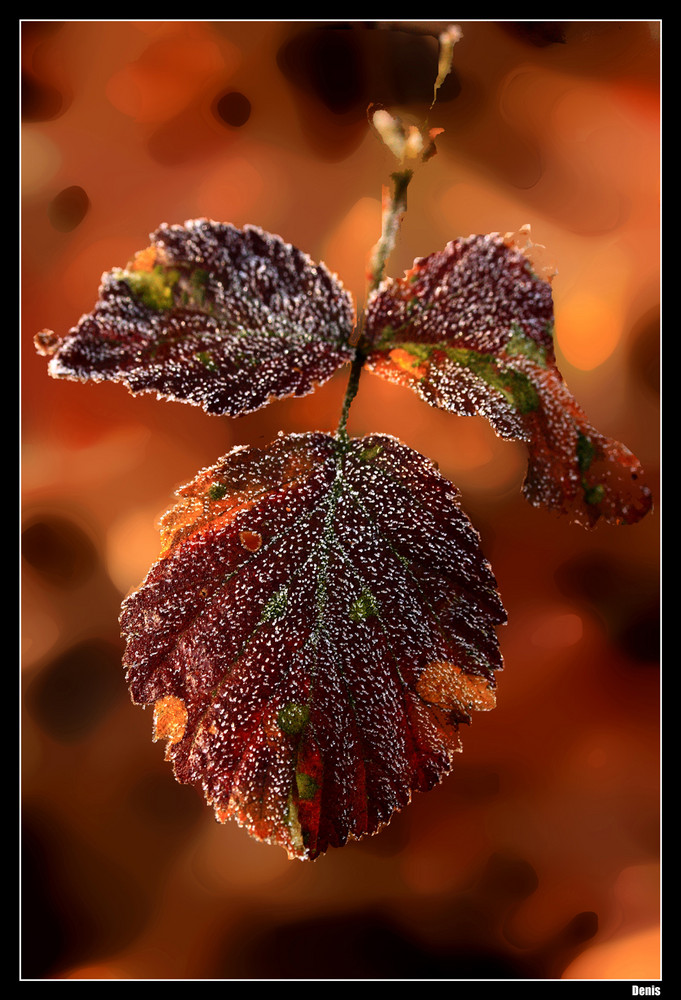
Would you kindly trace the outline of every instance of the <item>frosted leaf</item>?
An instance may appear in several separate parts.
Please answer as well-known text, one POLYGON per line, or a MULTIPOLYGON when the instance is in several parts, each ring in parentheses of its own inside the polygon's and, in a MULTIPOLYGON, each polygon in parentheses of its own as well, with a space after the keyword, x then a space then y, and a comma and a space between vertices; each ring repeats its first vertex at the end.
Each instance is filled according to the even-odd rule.
POLYGON ((36 337, 36 349, 50 357, 49 372, 54 377, 81 380, 110 380, 124 382, 132 392, 155 391, 159 396, 202 406, 208 413, 238 415, 250 412, 277 398, 308 393, 354 356, 348 344, 354 325, 354 308, 351 296, 323 264, 314 264, 304 253, 275 236, 250 225, 241 230, 229 225, 199 219, 180 226, 163 226, 151 235, 151 246, 137 254, 127 267, 104 274, 96 306, 63 340, 47 330, 36 337))
POLYGON ((431 405, 461 415, 483 415, 501 437, 525 441, 529 453, 528 474, 522 490, 529 501, 568 514, 577 522, 591 527, 602 517, 613 523, 634 523, 651 509, 651 493, 641 481, 641 464, 623 445, 596 432, 569 392, 556 365, 553 343, 553 307, 550 283, 535 273, 527 256, 508 238, 493 234, 452 241, 441 251, 416 261, 402 279, 385 281, 368 300, 364 342, 368 369, 388 380, 408 387, 431 405))
POLYGON ((127 677, 134 702, 156 706, 157 736, 168 738, 167 753, 179 780, 200 785, 221 822, 233 817, 256 838, 283 846, 292 858, 313 859, 329 847, 375 832, 418 791, 430 789, 449 771, 459 747, 457 729, 475 711, 494 707, 494 671, 502 666, 495 626, 506 619, 493 575, 480 550, 479 537, 460 508, 457 490, 427 460, 393 438, 377 435, 343 442, 322 432, 281 437, 265 449, 236 449, 178 491, 178 503, 162 518, 163 553, 140 588, 124 601, 121 623, 126 642, 127 677))

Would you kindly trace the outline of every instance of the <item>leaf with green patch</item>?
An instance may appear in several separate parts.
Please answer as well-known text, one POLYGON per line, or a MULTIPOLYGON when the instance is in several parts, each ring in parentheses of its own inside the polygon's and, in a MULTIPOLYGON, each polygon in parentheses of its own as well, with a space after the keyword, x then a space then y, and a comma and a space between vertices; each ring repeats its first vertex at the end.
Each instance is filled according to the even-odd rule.
POLYGON ((63 339, 46 330, 36 337, 37 350, 50 357, 49 373, 56 378, 124 382, 133 393, 155 391, 158 396, 202 406, 208 413, 238 415, 263 407, 270 399, 309 393, 354 357, 349 342, 354 326, 354 304, 336 276, 278 237, 251 226, 239 230, 230 225, 200 220, 180 226, 161 226, 151 237, 151 245, 125 267, 104 274, 96 307, 63 339))
POLYGON ((125 600, 121 619, 128 681, 134 702, 154 706, 157 739, 164 736, 177 779, 202 787, 219 820, 235 819, 256 838, 283 846, 292 858, 313 859, 328 848, 378 831, 416 792, 430 789, 451 769, 459 744, 457 730, 474 712, 494 707, 495 672, 502 664, 495 629, 505 618, 493 574, 481 551, 479 537, 460 508, 458 493, 430 462, 393 438, 376 435, 357 440, 312 433, 280 437, 265 449, 237 448, 178 491, 178 501, 161 520, 163 553, 140 588, 125 600))
POLYGON ((553 343, 553 306, 550 282, 535 273, 526 254, 510 239, 494 234, 453 241, 443 250, 416 261, 402 279, 385 281, 372 295, 367 306, 364 340, 368 369, 388 380, 408 387, 431 405, 461 415, 483 415, 501 437, 526 442, 530 459, 523 491, 529 502, 569 514, 576 522, 592 527, 601 517, 613 523, 635 523, 651 508, 651 493, 642 481, 641 464, 628 449, 594 430, 570 393, 556 365, 553 343), (589 461, 584 461, 586 441, 589 461))

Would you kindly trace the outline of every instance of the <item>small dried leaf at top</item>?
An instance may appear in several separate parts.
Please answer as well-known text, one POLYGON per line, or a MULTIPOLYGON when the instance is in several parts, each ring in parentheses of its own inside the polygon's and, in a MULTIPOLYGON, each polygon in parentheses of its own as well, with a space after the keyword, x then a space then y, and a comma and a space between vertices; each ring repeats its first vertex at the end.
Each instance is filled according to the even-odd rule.
POLYGON ((520 238, 491 234, 452 241, 441 251, 417 260, 401 280, 386 279, 368 301, 363 348, 368 355, 367 367, 381 377, 409 388, 431 405, 461 415, 483 415, 499 436, 525 442, 530 457, 523 492, 530 503, 568 514, 575 522, 591 527, 601 518, 616 524, 632 524, 649 512, 652 502, 638 459, 623 445, 594 430, 566 386, 556 364, 553 342, 554 315, 550 281, 537 273, 520 238))
POLYGON ((431 789, 451 768, 459 748, 458 726, 494 706, 495 672, 502 664, 495 627, 506 619, 493 575, 481 551, 480 540, 460 506, 458 492, 429 461, 391 437, 377 435, 348 441, 316 433, 282 436, 265 449, 237 448, 178 491, 178 502, 162 519, 163 553, 140 588, 125 601, 121 618, 128 680, 134 702, 155 706, 156 735, 168 738, 166 754, 179 780, 201 786, 219 821, 234 819, 258 839, 282 846, 292 858, 313 859, 330 847, 376 832, 419 791, 431 789))
POLYGON ((438 91, 451 71, 453 59, 453 52, 454 46, 463 36, 460 26, 452 24, 439 34, 439 43, 438 74, 434 85, 433 100, 431 104, 431 109, 436 103, 438 91))
POLYGON ((151 237, 151 244, 124 267, 104 274, 95 308, 63 339, 45 330, 36 337, 37 351, 50 357, 49 373, 56 378, 124 382, 133 393, 152 391, 164 398, 193 403, 214 414, 240 415, 258 409, 271 399, 310 393, 354 356, 349 343, 355 320, 353 300, 334 274, 280 238, 250 225, 241 230, 229 225, 199 219, 180 226, 161 226, 151 237))

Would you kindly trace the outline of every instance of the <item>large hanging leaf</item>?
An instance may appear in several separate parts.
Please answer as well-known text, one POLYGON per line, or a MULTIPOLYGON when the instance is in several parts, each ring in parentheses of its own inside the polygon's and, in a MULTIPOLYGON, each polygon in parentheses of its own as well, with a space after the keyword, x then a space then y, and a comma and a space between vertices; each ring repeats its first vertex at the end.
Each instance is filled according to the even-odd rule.
POLYGON ((314 858, 329 847, 375 832, 419 790, 429 790, 450 769, 459 744, 456 728, 476 710, 494 707, 494 670, 502 665, 494 626, 506 619, 491 570, 481 553, 478 536, 460 507, 456 490, 427 460, 393 438, 378 435, 356 440, 315 433, 281 437, 265 449, 237 448, 178 491, 179 501, 161 520, 163 552, 142 586, 125 601, 121 622, 127 642, 125 661, 133 700, 154 706, 156 738, 164 737, 178 780, 201 785, 219 820, 234 818, 258 839, 281 844, 291 857, 314 858))
POLYGON ((416 261, 402 279, 384 281, 367 305, 365 335, 368 368, 386 379, 409 387, 429 404, 457 414, 485 416, 500 436, 526 442, 530 459, 523 493, 531 503, 568 513, 575 521, 591 527, 601 516, 612 523, 634 523, 651 508, 651 492, 642 484, 640 463, 628 449, 594 430, 569 392, 556 365, 553 343, 553 307, 550 283, 535 274, 526 255, 504 237, 495 234, 451 241, 444 250, 416 261))
POLYGON ((96 306, 63 340, 46 330, 35 339, 39 350, 50 357, 49 374, 59 378, 121 381, 133 392, 154 391, 160 396, 200 405, 209 413, 236 415, 250 412, 277 398, 310 392, 354 356, 348 342, 354 326, 354 303, 335 276, 294 247, 252 225, 240 230, 228 225, 198 219, 181 226, 163 226, 151 235, 151 245, 125 267, 104 274, 96 306))

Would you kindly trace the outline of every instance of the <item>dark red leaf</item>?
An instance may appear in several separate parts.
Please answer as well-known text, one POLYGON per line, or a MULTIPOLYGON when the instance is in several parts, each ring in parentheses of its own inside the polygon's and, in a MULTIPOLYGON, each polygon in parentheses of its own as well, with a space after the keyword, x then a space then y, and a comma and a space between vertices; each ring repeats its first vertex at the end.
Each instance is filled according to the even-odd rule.
POLYGON ((348 344, 354 325, 354 307, 351 297, 323 264, 314 264, 305 254, 277 237, 251 226, 241 229, 200 219, 181 226, 162 226, 151 237, 151 246, 139 253, 127 267, 104 274, 97 304, 63 340, 46 330, 36 337, 37 350, 51 357, 48 371, 55 377, 94 381, 109 380, 124 382, 132 392, 155 391, 159 396, 200 405, 209 413, 238 415, 256 410, 273 398, 309 393, 354 356, 348 344))
POLYGON ((568 390, 557 367, 553 347, 553 306, 550 282, 536 275, 526 255, 511 240, 495 234, 452 241, 444 250, 418 260, 402 279, 385 281, 368 302, 365 332, 368 368, 381 377, 409 387, 431 405, 457 414, 485 416, 500 436, 525 441, 529 452, 529 468, 523 491, 530 502, 569 514, 576 522, 591 526, 601 517, 613 523, 633 523, 649 512, 652 495, 642 481, 639 461, 623 445, 596 432, 568 390))
POLYGON ((349 441, 318 433, 281 437, 266 449, 236 449, 177 492, 180 500, 162 519, 163 552, 142 586, 125 601, 121 621, 127 644, 125 660, 131 693, 137 703, 154 705, 156 736, 168 739, 167 754, 180 781, 201 785, 219 820, 234 818, 256 838, 282 845, 291 857, 314 858, 329 847, 375 832, 419 790, 428 790, 450 770, 459 744, 456 728, 476 710, 494 707, 494 671, 502 665, 494 626, 506 619, 493 576, 480 550, 479 537, 460 508, 457 491, 427 460, 391 437, 376 436, 349 441))

